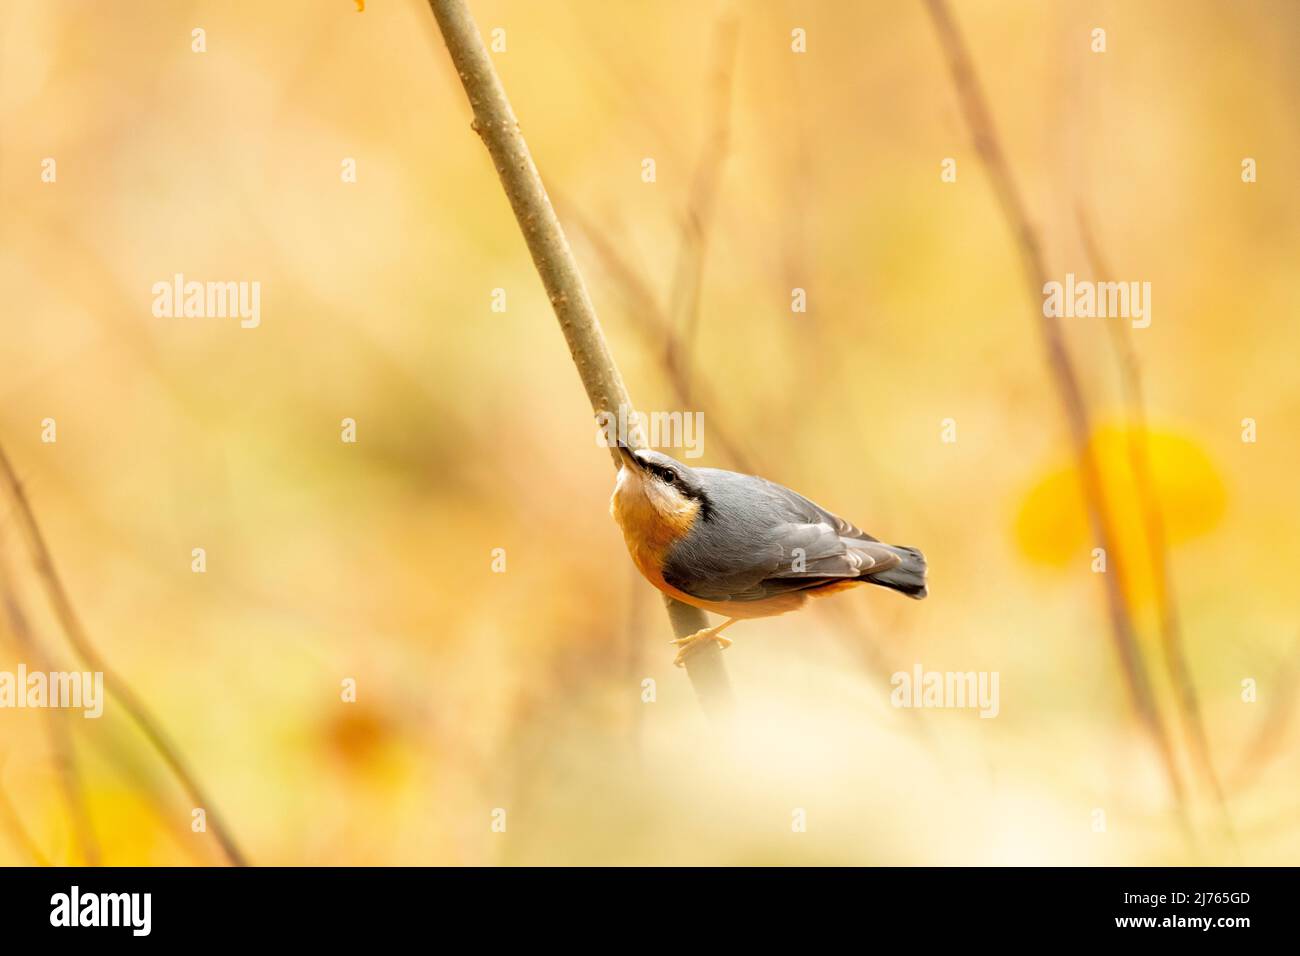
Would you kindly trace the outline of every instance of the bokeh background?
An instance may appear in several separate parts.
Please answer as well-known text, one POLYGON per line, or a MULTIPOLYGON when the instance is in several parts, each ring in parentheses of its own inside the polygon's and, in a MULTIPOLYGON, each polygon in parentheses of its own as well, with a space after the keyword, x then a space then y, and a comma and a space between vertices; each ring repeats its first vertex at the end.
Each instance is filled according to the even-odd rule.
MULTIPOLYGON (((472 2, 481 29, 506 31, 496 64, 578 255, 622 373, 642 409, 704 411, 706 465, 751 467, 887 539, 924 549, 932 567, 928 601, 863 588, 790 616, 738 625, 726 659, 738 702, 729 726, 709 722, 673 659, 660 599, 634 572, 606 507, 613 476, 574 369, 426 5, 418 0, 132 3, 3 0, 0 15, 0 432, 85 631, 173 740, 249 859, 264 864, 1077 863, 1300 863, 1297 745, 1300 389, 1295 372, 1300 7, 1288 2, 963 2, 953 5, 1053 276, 1096 274, 1079 229, 1081 213, 1115 277, 1152 283, 1152 326, 1126 336, 1139 363, 1168 569, 1222 800, 1198 767, 1170 680, 1134 477, 1117 341, 1105 319, 1062 320, 1095 425, 1137 637, 1187 789, 1180 812, 1159 755, 1131 708, 1110 632, 1060 405, 1012 233, 979 162, 932 22, 921 2, 472 2), (262 283, 262 323, 153 317, 151 286, 174 275, 262 283), (1000 716, 891 707, 889 674, 925 669, 1000 673, 1000 716), (207 573, 190 571, 194 547, 207 549, 207 573), (41 182, 43 158, 57 159, 57 183, 41 182), (356 158, 357 183, 340 181, 343 158, 356 158), (1241 182, 1244 157, 1258 161, 1258 182, 1241 182), (791 312, 791 289, 806 289, 807 312, 791 312)), ((214 832, 191 832, 192 800, 121 706, 110 701, 105 717, 0 710, 0 863, 223 863, 214 832)), ((76 662, 7 495, 0 504, 0 665, 76 662)))

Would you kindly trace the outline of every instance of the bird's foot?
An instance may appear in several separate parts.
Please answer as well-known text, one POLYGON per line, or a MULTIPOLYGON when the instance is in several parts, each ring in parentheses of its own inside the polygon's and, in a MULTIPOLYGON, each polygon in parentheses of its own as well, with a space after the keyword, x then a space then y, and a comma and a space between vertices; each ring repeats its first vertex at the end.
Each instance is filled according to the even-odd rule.
POLYGON ((688 636, 673 639, 669 642, 678 648, 678 652, 674 660, 674 664, 680 667, 685 665, 687 657, 702 645, 715 640, 722 649, 730 647, 734 641, 721 635, 720 631, 732 622, 728 621, 724 624, 702 629, 688 636))

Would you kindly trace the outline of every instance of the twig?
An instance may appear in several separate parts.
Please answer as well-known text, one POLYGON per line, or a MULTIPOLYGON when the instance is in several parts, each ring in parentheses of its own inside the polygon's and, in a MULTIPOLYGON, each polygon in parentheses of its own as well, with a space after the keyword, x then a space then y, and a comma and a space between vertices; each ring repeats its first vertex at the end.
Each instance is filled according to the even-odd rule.
MULTIPOLYGON (((80 853, 81 863, 98 867, 100 860, 99 846, 87 804, 76 758, 75 745, 67 724, 67 715, 49 708, 45 714, 50 743, 61 791, 67 804, 74 838, 80 853)), ((4 558, 0 554, 0 596, 3 600, 8 621, 16 641, 39 670, 53 670, 52 657, 42 645, 28 623, 14 590, 4 558)))
POLYGON ((246 860, 214 803, 203 791, 179 750, 131 687, 110 667, 91 641, 80 620, 59 575, 25 492, 6 454, 0 447, 0 472, 17 507, 18 517, 34 564, 65 635, 75 651, 90 669, 103 674, 105 690, 122 706, 189 795, 194 806, 204 808, 209 825, 230 862, 237 866, 246 865, 246 860))
MULTIPOLYGON (((1098 463, 1092 443, 1089 417, 1081 387, 1058 324, 1044 315, 1040 326, 1047 362, 1057 389, 1079 464, 1090 526, 1095 540, 1107 553, 1111 568, 1103 577, 1111 633, 1133 708, 1158 748, 1183 826, 1187 831, 1185 794, 1173 746, 1158 709, 1121 585, 1120 555, 1098 463)), ((1031 299, 1041 303, 1041 291, 1048 280, 1040 242, 1004 154, 969 53, 945 0, 926 0, 959 97, 962 112, 1003 213, 1013 231, 1031 299)))
MULTIPOLYGON (((489 152, 557 318, 593 410, 617 413, 620 407, 634 408, 608 347, 579 269, 476 25, 463 0, 430 0, 430 5, 475 116, 471 127, 479 134, 489 152)), ((710 641, 686 658, 686 670, 705 709, 714 714, 729 711, 732 695, 719 647, 710 641)), ((677 636, 686 636, 707 626, 707 618, 702 610, 668 599, 669 617, 677 636)), ((619 464, 618 449, 609 450, 616 468, 619 464)))
POLYGON ((715 409, 710 415, 709 433, 711 442, 721 446, 724 458, 737 470, 752 473, 759 473, 749 454, 743 450, 740 443, 720 421, 716 411, 717 404, 698 383, 692 390, 687 380, 685 367, 677 359, 685 353, 678 343, 679 334, 648 284, 623 257, 615 245, 594 222, 585 216, 571 203, 569 215, 577 222, 578 227, 600 259, 605 269, 620 287, 629 307, 636 313, 635 327, 644 333, 651 346, 651 351, 660 357, 667 382, 673 391, 676 402, 685 410, 691 406, 690 393, 694 393, 699 404, 715 409), (657 348, 659 337, 665 338, 671 343, 668 349, 657 348))
MULTIPOLYGON (((1222 785, 1213 761, 1198 695, 1186 656, 1171 571, 1163 514, 1152 476, 1143 385, 1139 361, 1125 322, 1106 322, 1120 372, 1121 386, 1128 415, 1127 450, 1143 518, 1150 569, 1154 582, 1159 611, 1160 632, 1169 676, 1198 766, 1215 800, 1225 830, 1231 835, 1233 829, 1222 785)), ((1099 281, 1111 281, 1111 273, 1101 253, 1085 211, 1080 206, 1076 214, 1084 248, 1099 281)))
POLYGON ((713 84, 712 127, 704 137, 682 226, 682 236, 670 299, 674 327, 681 330, 680 335, 667 339, 666 363, 671 367, 680 366, 685 403, 689 408, 692 391, 692 354, 699 323, 701 291, 709 228, 713 215, 719 183, 730 140, 731 91, 739 24, 736 14, 732 10, 719 23, 715 40, 715 62, 713 84))

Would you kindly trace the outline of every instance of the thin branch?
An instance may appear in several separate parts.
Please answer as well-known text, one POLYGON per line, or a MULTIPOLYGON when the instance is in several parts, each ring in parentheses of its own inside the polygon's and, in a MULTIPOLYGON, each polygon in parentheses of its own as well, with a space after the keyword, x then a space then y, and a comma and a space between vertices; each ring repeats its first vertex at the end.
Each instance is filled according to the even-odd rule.
MULTIPOLYGON (((430 0, 430 5, 474 114, 472 128, 479 134, 490 155, 557 318, 593 410, 617 413, 620 407, 634 408, 607 344, 577 264, 476 25, 463 0, 430 0)), ((705 709, 714 714, 730 710, 731 690, 718 645, 708 641, 686 659, 686 670, 705 709)), ((669 617, 677 636, 686 636, 707 626, 707 618, 702 610, 668 599, 669 617)), ((620 464, 617 449, 609 450, 616 468, 620 464)))
POLYGON ((693 390, 687 380, 685 367, 678 359, 686 353, 679 343, 679 333, 648 284, 628 262, 595 222, 586 217, 571 203, 569 216, 577 222, 578 227, 600 259, 603 266, 620 288, 627 303, 638 319, 632 326, 642 332, 652 352, 660 357, 665 376, 679 406, 684 410, 690 408, 692 392, 699 404, 715 410, 710 413, 709 426, 710 441, 721 446, 724 458, 736 469, 744 472, 759 473, 751 457, 727 428, 720 424, 717 410, 718 404, 699 382, 693 390), (657 348, 662 338, 670 342, 668 349, 657 348))
MULTIPOLYGON (((1102 575, 1112 637, 1132 706, 1160 753, 1171 790, 1186 830, 1185 793, 1172 742, 1160 714, 1121 585, 1121 560, 1110 509, 1105 497, 1100 466, 1091 442, 1091 426, 1080 383, 1058 323, 1045 316, 1039 324, 1046 358, 1066 418, 1082 478, 1084 494, 1093 538, 1107 553, 1111 570, 1102 575)), ((1014 235, 1029 293, 1034 303, 1041 303, 1042 290, 1048 279, 1040 242, 997 136, 996 130, 968 50, 945 0, 927 0, 927 5, 958 94, 962 112, 1003 213, 1014 235)))
POLYGON ((90 639, 77 614, 55 565, 25 492, 4 450, 0 447, 0 473, 17 508, 18 518, 34 564, 59 622, 71 646, 90 669, 103 674, 105 690, 122 706, 189 795, 193 806, 205 808, 208 823, 230 862, 240 867, 247 863, 226 823, 213 802, 204 792, 180 751, 132 688, 111 668, 90 639))
MULTIPOLYGON (((1105 322, 1120 371, 1121 386, 1128 415, 1127 452, 1134 478, 1147 541, 1148 558, 1159 609, 1160 632, 1169 676, 1198 766, 1215 799, 1225 829, 1231 835, 1232 825, 1222 785, 1213 761, 1198 694, 1186 654, 1170 565, 1164 518, 1152 475, 1144 395, 1140 364, 1126 323, 1105 322)), ((1085 210, 1079 208, 1076 213, 1084 248, 1099 281, 1112 281, 1112 275, 1102 256, 1085 210)))
POLYGON ((690 405, 692 378, 692 355, 699 324, 701 292, 709 229, 712 221, 720 179, 730 140, 730 121, 732 81, 739 28, 739 21, 733 9, 719 22, 715 39, 715 62, 712 89, 711 126, 703 140, 682 225, 682 236, 670 299, 674 327, 682 331, 668 340, 666 356, 668 366, 680 366, 686 405, 690 405))
MULTIPOLYGON (((45 712, 46 724, 60 787, 67 805, 74 838, 83 864, 98 867, 100 860, 100 850, 87 804, 76 757, 75 745, 67 723, 67 715, 48 708, 45 712)), ((37 669, 47 671, 54 670, 53 660, 29 625, 14 590, 5 561, 0 554, 0 597, 3 601, 7 619, 16 642, 31 659, 37 669)))

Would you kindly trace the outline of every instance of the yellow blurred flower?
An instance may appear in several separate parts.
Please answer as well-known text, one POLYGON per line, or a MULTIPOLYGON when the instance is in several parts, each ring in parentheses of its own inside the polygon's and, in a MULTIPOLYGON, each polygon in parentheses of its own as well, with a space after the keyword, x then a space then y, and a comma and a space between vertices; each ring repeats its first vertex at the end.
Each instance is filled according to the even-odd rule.
POLYGON ((320 751, 349 779, 380 789, 398 790, 405 782, 412 768, 413 756, 410 740, 399 723, 387 714, 364 703, 353 703, 336 707, 331 714, 316 726, 317 742, 320 751))
MULTIPOLYGON (((1147 428, 1144 439, 1121 424, 1104 423, 1096 427, 1090 444, 1101 471, 1104 493, 1110 509, 1124 588, 1131 601, 1147 600, 1155 593, 1140 485, 1134 469, 1133 438, 1144 444, 1151 490, 1162 520, 1165 543, 1171 547, 1211 531, 1221 520, 1226 507, 1226 491, 1220 475, 1207 452, 1191 438, 1171 430, 1147 428)), ((1013 529, 1019 549, 1033 563, 1062 568, 1091 566, 1093 548, 1101 545, 1092 540, 1077 461, 1049 470, 1025 493, 1013 529)), ((1108 555, 1108 568, 1115 559, 1108 555)))
MULTIPOLYGON (((181 865, 193 863, 196 858, 188 852, 184 840, 193 839, 199 859, 205 859, 204 850, 213 851, 211 834, 192 833, 190 812, 181 801, 162 809, 151 803, 144 793, 101 780, 86 789, 86 800, 103 864, 121 866, 144 866, 181 865), (165 819, 160 813, 169 811, 176 813, 173 819, 165 819)), ((64 813, 62 806, 56 802, 51 805, 64 813)))

